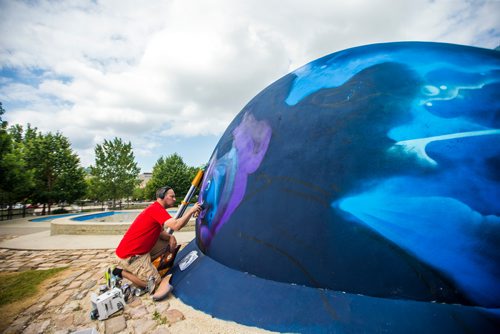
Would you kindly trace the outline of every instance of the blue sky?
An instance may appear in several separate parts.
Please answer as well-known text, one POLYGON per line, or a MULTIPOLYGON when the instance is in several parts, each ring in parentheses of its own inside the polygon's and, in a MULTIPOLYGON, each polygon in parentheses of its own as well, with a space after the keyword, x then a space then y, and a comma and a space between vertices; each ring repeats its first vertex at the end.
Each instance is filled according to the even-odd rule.
POLYGON ((307 2, 300 0, 283 1, 275 0, 147 1, 139 3, 135 1, 10 1, 0 1, 0 100, 7 112, 4 117, 11 124, 31 124, 43 131, 60 131, 70 139, 84 166, 94 164, 94 146, 116 136, 132 143, 137 161, 143 172, 150 171, 158 158, 178 152, 189 165, 197 166, 207 162, 218 140, 231 121, 250 99, 274 81, 304 64, 327 54, 351 47, 373 43, 409 40, 446 42, 492 48, 500 44, 500 1, 353 0, 349 1, 312 0, 307 2))

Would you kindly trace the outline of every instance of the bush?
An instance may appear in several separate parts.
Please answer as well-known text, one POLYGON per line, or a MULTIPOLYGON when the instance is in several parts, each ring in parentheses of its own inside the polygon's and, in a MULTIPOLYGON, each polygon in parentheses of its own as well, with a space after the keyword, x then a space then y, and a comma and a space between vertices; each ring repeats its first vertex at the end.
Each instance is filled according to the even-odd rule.
POLYGON ((69 213, 69 211, 63 208, 59 208, 54 210, 53 209, 52 214, 62 214, 69 213))

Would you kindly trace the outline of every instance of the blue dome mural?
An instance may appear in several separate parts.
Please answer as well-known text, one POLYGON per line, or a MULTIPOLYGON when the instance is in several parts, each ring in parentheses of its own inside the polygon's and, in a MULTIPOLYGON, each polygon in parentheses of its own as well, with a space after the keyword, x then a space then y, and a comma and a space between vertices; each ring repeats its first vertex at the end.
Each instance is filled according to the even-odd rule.
POLYGON ((412 329, 440 332, 467 328, 489 332, 500 324, 500 57, 498 51, 449 44, 405 42, 364 46, 335 53, 309 63, 272 84, 250 101, 229 126, 212 154, 201 188, 200 197, 206 208, 198 218, 196 240, 178 258, 194 250, 201 259, 191 269, 173 274, 178 296, 194 306, 219 317, 278 331, 404 331, 412 329), (204 292, 207 297, 198 297, 187 291, 203 281, 213 285, 204 292), (315 311, 308 323, 299 316, 312 307, 315 311), (247 310, 240 316, 232 303, 238 303, 247 310), (236 291, 224 287, 233 277, 236 291), (252 308, 267 309, 267 317, 252 308), (213 299, 227 305, 214 306, 213 299), (260 298, 260 305, 251 298, 260 298))

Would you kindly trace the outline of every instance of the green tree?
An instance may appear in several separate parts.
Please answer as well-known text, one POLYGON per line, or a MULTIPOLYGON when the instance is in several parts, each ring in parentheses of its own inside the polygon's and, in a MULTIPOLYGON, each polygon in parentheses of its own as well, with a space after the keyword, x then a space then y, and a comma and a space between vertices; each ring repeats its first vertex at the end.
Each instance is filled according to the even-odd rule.
POLYGON ((84 169, 80 165, 79 157, 72 150, 69 140, 60 133, 49 133, 44 135, 29 127, 24 136, 25 147, 28 166, 34 170, 35 174, 35 184, 36 190, 32 196, 33 200, 44 204, 42 215, 45 214, 45 208, 47 203, 49 214, 53 203, 65 202, 72 203, 83 196, 86 192, 85 175, 84 169))
POLYGON ((34 186, 33 177, 33 171, 27 165, 25 155, 26 151, 22 142, 16 134, 14 130, 22 132, 22 128, 14 127, 8 131, 7 129, 8 123, 2 120, 1 117, 5 112, 0 101, 0 203, 3 204, 8 204, 8 211, 7 218, 11 218, 12 214, 12 204, 19 202, 24 202, 32 191, 34 186))
POLYGON ((2 116, 5 112, 5 108, 4 110, 3 105, 1 101, 0 104, 0 126, 2 129, 6 129, 7 126, 7 122, 2 119, 2 116))
POLYGON ((131 196, 135 187, 138 183, 138 175, 140 171, 135 160, 131 143, 124 143, 120 138, 115 138, 111 141, 105 140, 102 145, 96 145, 95 152, 95 166, 91 166, 91 187, 94 187, 93 191, 96 195, 95 199, 101 200, 104 199, 109 199, 113 200, 113 207, 115 207, 116 200, 119 200, 121 205, 121 199, 131 196))
POLYGON ((133 200, 142 200, 146 199, 145 194, 145 188, 141 188, 138 186, 136 186, 133 191, 133 195, 132 196, 133 200))
POLYGON ((2 165, 3 160, 5 155, 10 151, 12 143, 12 137, 8 134, 7 129, 8 123, 2 119, 2 115, 6 112, 5 111, 0 101, 0 169, 0 183, 5 178, 6 169, 2 165))
POLYGON ((176 194, 177 202, 183 200, 191 184, 192 180, 196 174, 197 170, 196 168, 187 166, 181 157, 176 153, 175 153, 165 158, 160 156, 153 168, 151 180, 146 184, 145 193, 147 199, 155 199, 155 193, 158 188, 167 185, 173 188, 176 194))
POLYGON ((97 178, 91 176, 86 179, 87 189, 87 193, 86 197, 89 199, 100 202, 102 207, 102 210, 104 210, 104 202, 108 199, 106 193, 106 189, 102 183, 97 182, 97 178))

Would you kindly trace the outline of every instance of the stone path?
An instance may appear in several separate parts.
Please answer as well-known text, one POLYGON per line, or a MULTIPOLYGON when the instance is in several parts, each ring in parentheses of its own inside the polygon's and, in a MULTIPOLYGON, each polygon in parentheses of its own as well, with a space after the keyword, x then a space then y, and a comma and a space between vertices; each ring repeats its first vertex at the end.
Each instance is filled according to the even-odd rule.
POLYGON ((113 254, 113 250, 22 250, 0 249, 0 272, 11 272, 29 270, 36 270, 70 266, 70 269, 49 285, 43 296, 27 309, 18 315, 4 333, 70 333, 84 329, 95 328, 100 334, 125 333, 170 333, 169 326, 176 322, 184 321, 184 315, 178 310, 171 307, 168 300, 156 303, 147 294, 140 297, 133 297, 126 305, 124 311, 104 321, 91 320, 89 315, 91 308, 90 296, 93 292, 98 293, 99 286, 105 284, 103 273, 109 262, 107 261, 113 254))

